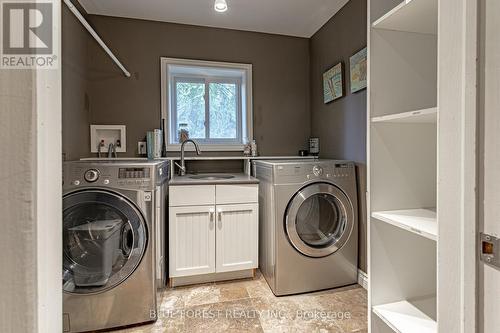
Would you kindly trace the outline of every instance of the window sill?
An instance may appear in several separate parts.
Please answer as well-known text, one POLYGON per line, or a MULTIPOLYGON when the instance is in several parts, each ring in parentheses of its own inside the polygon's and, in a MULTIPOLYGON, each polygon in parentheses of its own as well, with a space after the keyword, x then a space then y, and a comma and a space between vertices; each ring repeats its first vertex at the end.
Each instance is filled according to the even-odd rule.
MULTIPOLYGON (((209 152, 229 152, 233 151, 237 152, 244 151, 244 145, 240 144, 236 145, 219 145, 215 144, 207 145, 199 144, 200 150, 209 152)), ((181 144, 171 144, 166 147, 167 152, 180 152, 181 148, 181 144)), ((185 151, 195 152, 195 149, 193 144, 188 143, 185 147, 185 151)))

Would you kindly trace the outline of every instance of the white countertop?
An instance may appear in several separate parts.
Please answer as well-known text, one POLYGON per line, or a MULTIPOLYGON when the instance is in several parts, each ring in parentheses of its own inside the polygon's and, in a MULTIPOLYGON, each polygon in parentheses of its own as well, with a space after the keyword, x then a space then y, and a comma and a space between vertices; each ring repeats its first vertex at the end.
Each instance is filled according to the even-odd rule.
MULTIPOLYGON (((255 157, 249 156, 186 156, 184 160, 248 160, 281 160, 304 159, 318 159, 314 156, 259 156, 255 157)), ((128 157, 120 157, 118 158, 83 158, 80 160, 88 161, 92 161, 97 160, 101 161, 106 160, 126 160, 135 161, 133 160, 142 161, 147 160, 147 158, 128 157)), ((157 160, 180 160, 180 156, 173 157, 165 157, 157 160)))

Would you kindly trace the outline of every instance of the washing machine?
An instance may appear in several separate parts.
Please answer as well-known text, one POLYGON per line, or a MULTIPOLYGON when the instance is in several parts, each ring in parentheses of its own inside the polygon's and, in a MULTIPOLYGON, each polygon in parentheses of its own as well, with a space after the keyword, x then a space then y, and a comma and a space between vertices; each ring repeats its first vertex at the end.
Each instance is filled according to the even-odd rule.
POLYGON ((149 322, 156 320, 159 290, 166 282, 165 260, 166 256, 165 231, 169 170, 169 162, 127 161, 108 161, 78 161, 65 163, 63 169, 63 322, 64 332, 81 332, 99 330, 149 322))
POLYGON ((259 192, 259 259, 261 271, 274 294, 278 296, 309 292, 338 287, 357 283, 358 239, 357 194, 355 164, 348 161, 326 160, 286 160, 284 161, 253 161, 253 172, 260 181, 259 192))

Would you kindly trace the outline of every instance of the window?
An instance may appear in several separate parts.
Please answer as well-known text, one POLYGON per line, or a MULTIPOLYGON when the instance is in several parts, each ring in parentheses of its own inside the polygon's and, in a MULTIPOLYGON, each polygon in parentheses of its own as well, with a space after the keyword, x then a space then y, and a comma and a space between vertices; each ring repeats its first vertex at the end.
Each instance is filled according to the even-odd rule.
POLYGON ((243 146, 252 138, 252 69, 251 65, 165 58, 161 58, 162 96, 162 117, 166 122, 166 142, 167 150, 174 151, 180 149, 180 134, 183 129, 189 133, 189 137, 199 142, 203 150, 216 151, 236 151, 243 150, 243 146))

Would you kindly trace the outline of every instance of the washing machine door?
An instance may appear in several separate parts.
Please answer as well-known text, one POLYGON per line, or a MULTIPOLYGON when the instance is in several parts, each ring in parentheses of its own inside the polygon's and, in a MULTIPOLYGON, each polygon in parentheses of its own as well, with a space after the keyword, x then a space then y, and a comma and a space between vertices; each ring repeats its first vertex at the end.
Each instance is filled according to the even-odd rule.
POLYGON ((103 292, 117 286, 133 273, 139 264, 144 254, 147 241, 147 230, 144 218, 135 205, 126 198, 116 193, 102 190, 85 190, 69 194, 63 197, 63 290, 68 293, 87 294, 103 292))
POLYGON ((324 257, 332 254, 339 250, 348 240, 352 231, 354 224, 354 213, 352 204, 344 192, 334 185, 327 183, 312 183, 299 190, 290 201, 285 216, 285 227, 288 238, 292 246, 298 251, 306 256, 315 257, 324 257))

